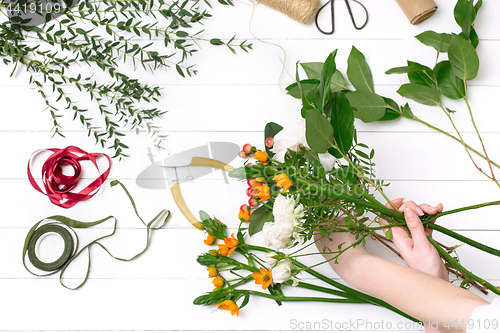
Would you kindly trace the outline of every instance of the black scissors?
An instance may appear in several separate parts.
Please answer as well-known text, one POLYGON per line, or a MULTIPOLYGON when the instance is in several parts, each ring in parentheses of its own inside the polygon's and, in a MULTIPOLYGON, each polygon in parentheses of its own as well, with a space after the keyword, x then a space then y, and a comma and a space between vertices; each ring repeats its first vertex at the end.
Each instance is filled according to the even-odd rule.
MULTIPOLYGON (((316 15, 315 22, 316 26, 320 32, 324 34, 329 35, 334 33, 334 25, 335 21, 334 14, 334 0, 330 0, 322 6, 318 11, 316 15), (331 14, 332 28, 330 32, 325 31, 320 28, 318 22, 318 18, 319 14, 323 8, 325 8, 329 3, 331 7, 331 14)), ((357 26, 349 3, 348 0, 344 0, 346 5, 352 22, 355 29, 360 30, 364 28, 368 22, 368 12, 364 5, 358 1, 356 0, 352 0, 359 4, 362 7, 366 14, 366 19, 363 25, 361 26, 357 26)))

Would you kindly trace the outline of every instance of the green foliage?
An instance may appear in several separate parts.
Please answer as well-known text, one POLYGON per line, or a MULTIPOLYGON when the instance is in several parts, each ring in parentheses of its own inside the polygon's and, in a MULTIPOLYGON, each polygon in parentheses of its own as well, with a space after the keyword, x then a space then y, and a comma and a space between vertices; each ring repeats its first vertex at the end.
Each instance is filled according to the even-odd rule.
POLYGON ((218 239, 223 240, 226 238, 226 225, 221 223, 219 220, 210 217, 206 212, 202 211, 200 211, 200 215, 201 223, 204 227, 206 231, 209 235, 213 236, 218 239))
POLYGON ((354 115, 359 119, 367 123, 376 121, 380 119, 385 115, 386 111, 386 104, 384 98, 372 92, 366 91, 361 91, 357 90, 357 91, 347 93, 346 95, 350 103, 355 110, 354 115))
POLYGON ((472 80, 477 76, 479 68, 479 59, 477 54, 473 46, 469 41, 462 37, 458 35, 453 35, 450 43, 448 52, 449 60, 451 64, 453 71, 456 76, 464 81, 472 80))
POLYGON ((439 94, 436 89, 431 88, 426 86, 414 83, 410 83, 402 85, 399 89, 398 92, 401 96, 409 98, 419 103, 432 106, 434 105, 438 105, 440 102, 439 94))
MULTIPOLYGON (((264 131, 264 140, 265 140, 270 137, 274 138, 276 134, 280 132, 283 128, 282 126, 273 122, 269 122, 271 123, 266 124, 264 131)), ((273 158, 274 154, 264 143, 265 148, 266 146, 266 151, 269 156, 273 158)))
POLYGON ((307 111, 306 116, 306 139, 308 144, 311 149, 320 154, 326 153, 329 148, 334 147, 333 138, 333 130, 332 126, 324 114, 321 114, 319 110, 312 109, 307 111))
POLYGON ((183 77, 195 75, 194 65, 184 65, 197 51, 199 42, 209 42, 213 45, 226 45, 233 53, 237 47, 247 52, 252 46, 245 41, 234 45, 235 37, 225 42, 218 39, 205 40, 199 37, 202 23, 212 16, 198 0, 172 1, 159 0, 119 1, 102 0, 96 1, 81 0, 76 7, 66 8, 57 15, 47 11, 41 6, 36 7, 37 13, 45 17, 45 24, 40 26, 30 25, 30 21, 19 8, 22 4, 33 5, 33 0, 18 0, 9 5, 3 4, 3 13, 7 18, 7 12, 11 18, 0 24, 0 56, 5 64, 12 67, 13 71, 26 70, 29 76, 29 83, 35 87, 44 100, 52 121, 54 134, 62 135, 60 121, 61 116, 72 116, 73 120, 79 122, 95 140, 96 144, 113 149, 116 157, 127 156, 124 152, 128 147, 122 140, 125 132, 147 130, 158 144, 164 137, 154 124, 154 120, 163 116, 167 111, 151 106, 159 101, 161 94, 159 86, 143 83, 141 77, 132 77, 122 72, 120 62, 127 63, 146 71, 156 72, 174 67, 176 72, 183 77), (80 94, 68 93, 68 86, 75 87, 94 104, 95 112, 81 107, 80 94), (152 42, 146 41, 161 38, 165 43, 159 48, 152 42), (95 75, 93 71, 100 71, 105 75, 95 75))
POLYGON ((366 91, 374 93, 374 86, 372 74, 371 70, 368 65, 364 56, 360 51, 353 46, 350 54, 348 58, 348 64, 347 75, 349 80, 354 87, 359 91, 366 91))
POLYGON ((266 207, 266 206, 262 206, 252 212, 250 218, 249 235, 251 236, 261 231, 265 222, 270 222, 274 220, 274 217, 272 213, 272 210, 266 207))

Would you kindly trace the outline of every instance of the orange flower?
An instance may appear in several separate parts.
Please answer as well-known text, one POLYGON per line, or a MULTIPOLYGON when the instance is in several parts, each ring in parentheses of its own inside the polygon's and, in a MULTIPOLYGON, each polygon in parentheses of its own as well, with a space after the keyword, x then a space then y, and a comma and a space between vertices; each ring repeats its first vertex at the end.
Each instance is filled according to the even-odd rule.
POLYGON ((262 183, 257 186, 254 189, 255 196, 261 200, 258 201, 264 201, 269 200, 270 196, 270 189, 268 185, 263 183, 262 183))
POLYGON ((211 245, 215 242, 216 238, 215 237, 211 235, 207 235, 207 237, 204 241, 205 244, 207 245, 211 245))
POLYGON ((208 271, 209 278, 216 277, 218 274, 217 268, 215 267, 210 267, 207 269, 208 271))
POLYGON ((243 211, 245 210, 240 209, 238 216, 241 221, 244 222, 248 222, 250 219, 251 211, 249 210, 243 211))
POLYGON ((255 157, 254 158, 262 164, 267 164, 268 156, 267 152, 265 151, 257 151, 253 154, 255 154, 255 157))
POLYGON ((216 288, 221 287, 225 284, 224 280, 219 276, 217 275, 212 282, 213 284, 216 288))
POLYGON ((220 255, 225 256, 230 256, 238 246, 239 242, 238 241, 234 236, 234 232, 230 238, 225 238, 224 240, 224 244, 220 244, 218 245, 219 247, 218 251, 220 255))
POLYGON ((257 284, 262 284, 262 289, 267 289, 273 281, 272 276, 272 269, 267 270, 261 267, 260 269, 260 273, 256 272, 252 274, 252 276, 255 280, 256 285, 257 284))
POLYGON ((287 191, 291 186, 293 182, 288 178, 286 174, 282 173, 273 177, 273 180, 276 181, 278 187, 282 187, 282 191, 283 193, 287 191))
POLYGON ((234 301, 228 300, 226 300, 220 303, 216 303, 217 307, 223 310, 226 310, 231 312, 231 316, 232 315, 236 314, 238 317, 239 313, 238 305, 233 302, 234 301))

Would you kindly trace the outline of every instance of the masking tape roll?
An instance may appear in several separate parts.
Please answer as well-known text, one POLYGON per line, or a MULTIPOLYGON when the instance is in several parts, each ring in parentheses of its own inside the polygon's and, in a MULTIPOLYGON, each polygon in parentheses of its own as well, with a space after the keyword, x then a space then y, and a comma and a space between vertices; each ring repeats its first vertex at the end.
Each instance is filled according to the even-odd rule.
POLYGON ((411 24, 415 25, 420 23, 424 21, 433 15, 437 11, 438 7, 433 0, 396 0, 396 1, 404 13, 407 17, 411 24))

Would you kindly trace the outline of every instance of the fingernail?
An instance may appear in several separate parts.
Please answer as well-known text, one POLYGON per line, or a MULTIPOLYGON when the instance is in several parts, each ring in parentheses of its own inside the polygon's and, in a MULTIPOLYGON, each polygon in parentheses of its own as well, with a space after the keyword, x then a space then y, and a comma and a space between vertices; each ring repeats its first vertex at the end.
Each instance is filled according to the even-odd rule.
POLYGON ((402 197, 400 198, 398 198, 393 201, 399 200, 404 201, 404 198, 402 197))
POLYGON ((405 217, 412 218, 414 217, 415 211, 413 209, 409 208, 405 208, 404 213, 405 217))
POLYGON ((415 210, 419 216, 423 216, 424 214, 423 210, 421 208, 417 206, 415 209, 415 210))

